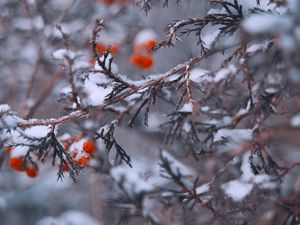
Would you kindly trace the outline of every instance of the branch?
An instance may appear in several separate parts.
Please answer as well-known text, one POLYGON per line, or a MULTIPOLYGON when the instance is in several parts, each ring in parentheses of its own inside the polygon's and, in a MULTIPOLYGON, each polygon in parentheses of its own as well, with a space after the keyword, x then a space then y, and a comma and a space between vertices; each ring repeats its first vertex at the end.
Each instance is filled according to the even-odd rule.
POLYGON ((87 116, 89 113, 89 111, 88 110, 82 111, 84 110, 77 110, 65 116, 57 118, 45 119, 32 119, 27 121, 25 120, 18 122, 17 125, 19 127, 25 127, 43 125, 45 126, 50 125, 56 125, 64 123, 77 119, 87 116))

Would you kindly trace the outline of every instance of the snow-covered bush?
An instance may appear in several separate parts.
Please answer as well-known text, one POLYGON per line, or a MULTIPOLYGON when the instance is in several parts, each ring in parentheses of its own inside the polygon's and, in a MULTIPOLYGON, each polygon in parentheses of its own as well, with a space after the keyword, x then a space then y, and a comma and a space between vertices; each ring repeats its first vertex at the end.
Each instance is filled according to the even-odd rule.
POLYGON ((300 108, 299 88, 300 82, 300 2, 296 0, 213 0, 209 1, 127 0, 52 0, 5 0, 0 2, 1 11, 0 42, 1 73, 0 100, 0 217, 4 224, 161 224, 300 224, 299 198, 300 194, 299 154, 300 108))

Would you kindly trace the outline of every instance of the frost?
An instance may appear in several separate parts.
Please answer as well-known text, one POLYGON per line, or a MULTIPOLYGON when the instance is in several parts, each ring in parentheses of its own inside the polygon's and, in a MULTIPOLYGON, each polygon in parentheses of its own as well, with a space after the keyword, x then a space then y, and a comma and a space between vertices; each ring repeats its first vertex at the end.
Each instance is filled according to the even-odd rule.
POLYGON ((243 28, 248 32, 252 34, 260 34, 278 32, 285 32, 292 28, 292 22, 290 18, 285 16, 280 16, 269 14, 255 14, 246 19, 242 24, 243 28))
POLYGON ((300 127, 300 114, 293 116, 290 121, 291 126, 294 127, 300 127))
POLYGON ((218 72, 217 71, 214 79, 215 82, 218 82, 222 80, 227 78, 230 74, 235 74, 237 72, 237 68, 233 65, 232 64, 228 66, 228 67, 220 69, 218 72))
POLYGON ((182 107, 182 108, 178 110, 179 112, 188 113, 192 113, 193 111, 193 104, 191 103, 185 103, 182 107))

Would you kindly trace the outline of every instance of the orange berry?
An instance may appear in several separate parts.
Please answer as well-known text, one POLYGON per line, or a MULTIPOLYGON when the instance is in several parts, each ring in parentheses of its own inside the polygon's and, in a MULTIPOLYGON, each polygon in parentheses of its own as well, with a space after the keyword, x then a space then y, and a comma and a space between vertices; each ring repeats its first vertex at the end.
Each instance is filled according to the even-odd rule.
POLYGON ((143 55, 141 59, 141 61, 139 65, 141 69, 148 69, 153 65, 153 61, 152 57, 147 55, 143 55))
POLYGON ((80 157, 77 161, 78 165, 84 167, 88 165, 89 157, 87 156, 84 156, 80 157))
POLYGON ((146 50, 147 49, 148 50, 152 50, 152 48, 156 45, 156 41, 151 39, 149 40, 145 43, 146 50))
POLYGON ((9 159, 9 167, 17 171, 24 171, 25 169, 23 163, 23 158, 21 157, 13 157, 9 159))
POLYGON ((130 60, 131 64, 136 65, 138 65, 140 62, 140 55, 138 54, 133 54, 130 56, 130 60))
POLYGON ((38 175, 38 167, 34 165, 30 165, 32 166, 27 166, 26 168, 26 172, 27 176, 31 177, 32 178, 37 177, 38 175))
POLYGON ((77 152, 71 152, 71 156, 73 159, 76 158, 77 154, 77 152))
POLYGON ((107 46, 103 44, 99 43, 97 43, 96 46, 96 50, 99 54, 103 54, 107 49, 107 46))
POLYGON ((132 54, 130 57, 130 62, 134 65, 135 65, 141 69, 149 69, 153 64, 153 60, 151 56, 147 55, 136 54, 132 54))
POLYGON ((88 140, 84 142, 83 145, 83 151, 84 151, 89 154, 93 154, 96 149, 96 147, 94 143, 90 140, 88 140))

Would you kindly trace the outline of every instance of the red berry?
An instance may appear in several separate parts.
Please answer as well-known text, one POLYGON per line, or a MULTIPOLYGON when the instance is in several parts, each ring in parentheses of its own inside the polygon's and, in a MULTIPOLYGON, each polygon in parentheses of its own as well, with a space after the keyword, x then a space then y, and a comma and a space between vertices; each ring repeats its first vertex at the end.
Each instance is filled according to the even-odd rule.
POLYGON ((26 167, 26 172, 27 176, 28 176, 32 178, 39 176, 38 175, 38 167, 35 165, 31 165, 26 167))
POLYGON ((89 157, 87 156, 84 156, 80 157, 77 161, 78 165, 84 167, 88 165, 89 157))
POLYGON ((23 163, 23 158, 21 157, 13 157, 9 159, 9 167, 17 171, 24 171, 25 169, 23 163))
POLYGON ((84 142, 83 145, 83 151, 84 151, 89 154, 93 154, 95 152, 96 148, 95 144, 90 140, 88 140, 84 142))

